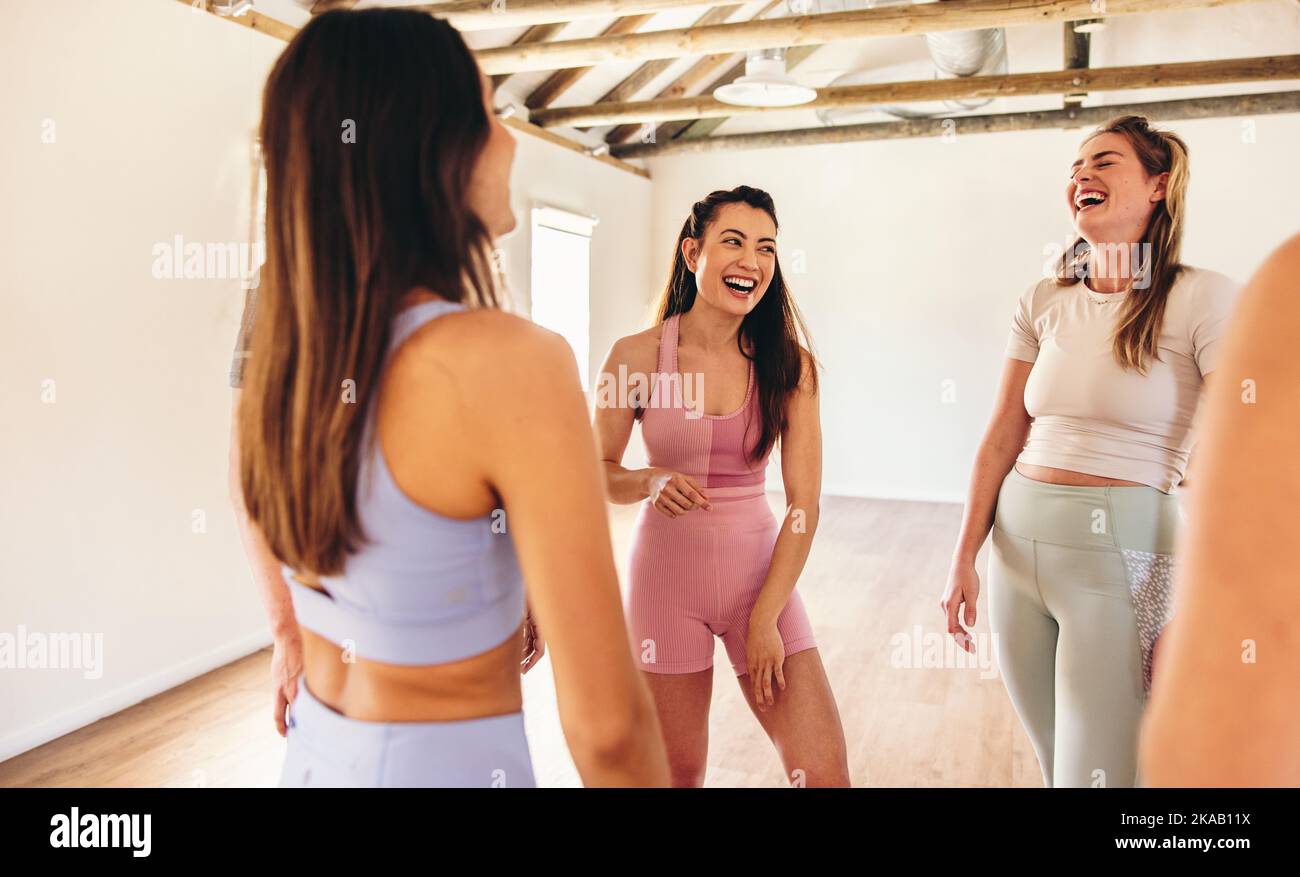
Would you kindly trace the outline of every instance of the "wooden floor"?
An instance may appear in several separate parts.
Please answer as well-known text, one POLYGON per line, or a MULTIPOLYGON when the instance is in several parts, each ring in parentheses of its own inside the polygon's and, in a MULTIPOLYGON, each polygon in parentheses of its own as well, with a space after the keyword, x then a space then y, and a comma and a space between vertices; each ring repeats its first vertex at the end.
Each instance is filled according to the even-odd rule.
MULTIPOLYGON (((812 621, 845 727, 854 786, 1040 786, 1036 761, 992 664, 992 648, 982 649, 982 666, 954 661, 954 650, 944 645, 944 622, 937 607, 960 518, 957 505, 825 497, 815 547, 798 586, 812 621)), ((275 786, 285 746, 271 722, 268 687, 269 649, 233 663, 62 738, 0 764, 0 786, 275 786)), ((780 786, 785 779, 772 747, 746 705, 718 643, 707 786, 780 786)), ((540 786, 580 786, 559 730, 549 661, 545 660, 524 678, 526 728, 540 786)), ((610 510, 617 557, 625 559, 634 506, 610 510)), ((987 637, 987 621, 981 616, 975 630, 987 637)), ((768 497, 779 515, 780 496, 768 497)))

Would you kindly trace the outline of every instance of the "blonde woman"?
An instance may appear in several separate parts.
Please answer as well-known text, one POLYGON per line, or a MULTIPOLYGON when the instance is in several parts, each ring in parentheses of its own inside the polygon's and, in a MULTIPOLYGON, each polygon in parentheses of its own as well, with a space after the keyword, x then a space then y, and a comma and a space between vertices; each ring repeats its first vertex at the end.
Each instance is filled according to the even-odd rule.
POLYGON ((1078 238, 1061 258, 1055 276, 1037 283, 1021 297, 1012 324, 998 401, 975 462, 964 519, 942 604, 951 634, 970 650, 966 628, 975 623, 979 583, 974 558, 991 529, 990 623, 1006 688, 1036 752, 1046 786, 1125 787, 1137 784, 1137 732, 1150 680, 1155 642, 1170 613, 1170 577, 1180 513, 1173 491, 1187 473, 1193 419, 1203 385, 1217 365, 1219 346, 1238 288, 1221 274, 1182 265, 1179 259, 1189 167, 1186 146, 1176 134, 1151 128, 1145 119, 1128 115, 1108 122, 1084 140, 1071 167, 1065 195, 1078 238))

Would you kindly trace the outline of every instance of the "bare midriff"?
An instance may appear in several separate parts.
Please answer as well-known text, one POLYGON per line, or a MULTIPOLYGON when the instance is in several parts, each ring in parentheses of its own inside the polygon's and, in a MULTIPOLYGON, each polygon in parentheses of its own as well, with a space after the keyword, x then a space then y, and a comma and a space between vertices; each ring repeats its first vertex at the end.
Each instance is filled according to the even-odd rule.
POLYGON ((1148 486, 1138 482, 1109 478, 1063 469, 1028 464, 1016 463, 1015 467, 1017 472, 1029 479, 1045 483, 1069 486, 1122 486, 1143 487, 1148 486))
MULTIPOLYGON (((458 661, 426 666, 408 666, 378 662, 346 654, 339 645, 301 626, 304 672, 310 692, 318 700, 344 716, 363 721, 388 722, 422 722, 455 721, 516 713, 522 709, 520 670, 523 630, 485 652, 458 661)), ((298 578, 303 584, 320 589, 319 583, 298 578)))

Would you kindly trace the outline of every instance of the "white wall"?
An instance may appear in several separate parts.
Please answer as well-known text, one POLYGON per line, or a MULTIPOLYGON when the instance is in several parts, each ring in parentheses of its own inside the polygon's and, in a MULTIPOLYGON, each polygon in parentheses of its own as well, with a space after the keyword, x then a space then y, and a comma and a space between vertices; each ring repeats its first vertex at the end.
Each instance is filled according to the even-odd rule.
MULTIPOLYGON (((0 57, 0 114, 10 125, 0 177, 7 207, 0 219, 4 264, 0 329, 0 485, 0 632, 86 633, 103 635, 102 677, 90 680, 79 670, 0 669, 0 759, 14 755, 266 645, 269 637, 226 501, 226 457, 230 402, 226 375, 243 297, 236 280, 155 280, 151 274, 155 241, 242 241, 247 227, 247 148, 257 123, 261 85, 283 43, 167 0, 103 3, 90 0, 12 1, 5 5, 7 35, 0 57), (55 380, 55 404, 41 402, 45 379, 55 380), (206 514, 206 533, 191 532, 195 509, 206 514), (46 119, 54 121, 55 143, 42 143, 46 119)), ((593 357, 604 356, 616 328, 639 322, 641 304, 631 292, 648 265, 650 182, 521 134, 514 180, 521 230, 503 244, 512 287, 527 306, 527 209, 533 198, 601 217, 593 242, 593 357)))
POLYGON ((521 132, 516 135, 519 145, 512 178, 512 195, 519 227, 497 245, 504 251, 511 290, 519 307, 526 313, 530 302, 531 206, 543 204, 599 218, 591 237, 590 290, 591 306, 590 373, 594 378, 616 338, 643 327, 648 313, 644 296, 645 278, 653 276, 657 265, 650 251, 652 188, 651 180, 593 160, 581 154, 550 145, 521 132))
MULTIPOLYGON (((0 115, 11 124, 0 175, 7 210, 1 215, 0 346, 0 633, 100 633, 105 651, 101 678, 73 670, 0 670, 0 759, 15 754, 263 646, 268 634, 227 507, 225 476, 230 397, 225 377, 243 294, 234 280, 155 280, 150 274, 156 241, 241 241, 247 229, 247 153, 264 77, 283 43, 167 1, 9 0, 0 66, 0 115), (55 403, 41 402, 45 380, 55 380, 55 403), (192 532, 194 510, 206 515, 206 532, 192 532)), ((656 160, 653 183, 520 134, 513 190, 521 227, 502 244, 515 297, 526 313, 528 298, 528 208, 537 201, 600 217, 592 242, 592 371, 615 338, 641 328, 666 273, 674 235, 690 203, 710 190, 746 182, 776 195, 785 259, 802 249, 807 271, 790 279, 826 368, 823 407, 827 493, 958 499, 991 400, 1012 302, 1040 270, 1042 246, 1069 234, 1060 191, 1078 132, 1027 133, 719 154, 656 160), (941 402, 944 380, 955 381, 956 402, 941 402)), ((1300 116, 1257 118, 1255 143, 1242 142, 1240 119, 1176 124, 1191 144, 1194 167, 1186 259, 1244 279, 1270 248, 1299 225, 1300 183, 1290 171, 1300 136, 1300 116)))
MULTIPOLYGON (((824 490, 828 494, 963 501, 969 468, 993 401, 1014 301, 1042 271, 1044 245, 1071 240, 1063 187, 1083 131, 1042 131, 891 141, 685 155, 654 160, 654 256, 666 260, 689 205, 712 190, 746 183, 773 193, 780 222, 779 245, 784 267, 802 250, 807 273, 788 277, 823 365, 824 490), (955 401, 944 402, 945 381, 950 381, 955 401)), ((1300 140, 1300 114, 1254 118, 1254 143, 1242 138, 1246 120, 1231 118, 1170 124, 1188 141, 1193 166, 1183 260, 1245 280, 1270 249, 1300 228, 1300 179, 1290 172, 1300 140)))

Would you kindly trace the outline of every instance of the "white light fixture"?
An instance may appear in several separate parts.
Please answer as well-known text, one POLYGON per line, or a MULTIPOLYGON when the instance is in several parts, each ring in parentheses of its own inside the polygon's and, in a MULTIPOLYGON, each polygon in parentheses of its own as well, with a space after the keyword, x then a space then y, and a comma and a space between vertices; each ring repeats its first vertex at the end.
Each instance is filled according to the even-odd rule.
POLYGON ((816 99, 816 90, 800 85, 787 75, 785 67, 785 50, 781 48, 750 51, 747 55, 744 75, 733 82, 719 87, 712 92, 714 98, 725 103, 744 106, 771 107, 796 106, 816 99))
POLYGON ((1090 34, 1097 33, 1105 29, 1107 25, 1106 19, 1076 20, 1073 29, 1075 33, 1085 33, 1090 34))

